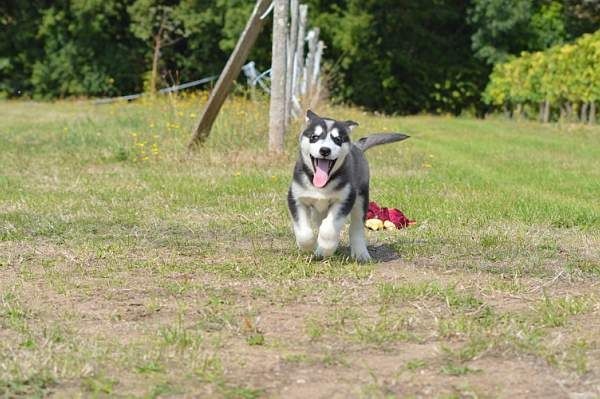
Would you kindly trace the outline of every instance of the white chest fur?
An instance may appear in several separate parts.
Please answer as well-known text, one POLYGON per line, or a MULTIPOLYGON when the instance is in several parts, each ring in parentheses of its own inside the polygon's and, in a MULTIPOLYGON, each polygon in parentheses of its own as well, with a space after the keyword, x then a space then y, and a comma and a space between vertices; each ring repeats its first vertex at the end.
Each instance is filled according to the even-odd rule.
POLYGON ((327 211, 332 204, 343 200, 347 197, 350 189, 349 184, 340 189, 334 189, 330 187, 318 188, 314 186, 306 179, 303 185, 294 181, 292 184, 292 193, 296 199, 306 206, 313 207, 318 211, 322 213, 327 211))

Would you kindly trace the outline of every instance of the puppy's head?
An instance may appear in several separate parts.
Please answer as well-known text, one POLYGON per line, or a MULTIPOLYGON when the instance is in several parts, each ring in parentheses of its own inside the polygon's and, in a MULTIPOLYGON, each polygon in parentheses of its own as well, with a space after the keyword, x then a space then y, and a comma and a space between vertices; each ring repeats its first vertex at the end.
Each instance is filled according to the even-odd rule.
POLYGON ((342 165, 351 148, 350 133, 352 129, 359 125, 355 122, 351 121, 338 121, 333 119, 320 117, 309 109, 306 116, 307 128, 300 134, 300 150, 303 160, 306 165, 313 173, 313 183, 316 187, 321 188, 327 184, 331 177, 342 165))

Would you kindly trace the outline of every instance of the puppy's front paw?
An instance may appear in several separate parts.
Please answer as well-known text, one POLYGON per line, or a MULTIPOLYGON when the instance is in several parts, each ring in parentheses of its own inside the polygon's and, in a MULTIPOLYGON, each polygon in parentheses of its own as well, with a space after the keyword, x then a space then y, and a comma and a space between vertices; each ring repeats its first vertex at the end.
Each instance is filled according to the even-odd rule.
POLYGON ((332 255, 337 248, 339 241, 336 236, 332 236, 335 238, 326 238, 320 233, 317 242, 317 248, 314 254, 318 257, 328 257, 332 255))
POLYGON ((325 258, 330 256, 333 255, 337 247, 338 246, 328 247, 322 247, 321 245, 317 245, 317 247, 315 251, 315 257, 319 259, 325 258))
POLYGON ((300 250, 309 252, 313 250, 316 242, 314 234, 310 229, 300 232, 296 233, 296 241, 298 246, 300 250))
POLYGON ((372 261, 372 259, 367 249, 365 248, 364 250, 358 251, 354 251, 354 249, 351 249, 351 257, 355 259, 357 262, 362 263, 368 263, 372 261))

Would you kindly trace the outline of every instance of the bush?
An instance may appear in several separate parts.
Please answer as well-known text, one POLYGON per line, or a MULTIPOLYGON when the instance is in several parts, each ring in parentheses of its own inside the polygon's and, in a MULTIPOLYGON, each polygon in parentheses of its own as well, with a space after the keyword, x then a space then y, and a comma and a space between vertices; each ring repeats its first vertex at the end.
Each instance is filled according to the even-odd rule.
POLYGON ((585 34, 573 43, 553 47, 543 52, 523 53, 518 57, 504 63, 495 66, 490 76, 490 81, 484 93, 484 101, 491 105, 511 108, 518 106, 546 103, 560 107, 564 111, 571 112, 573 104, 579 104, 581 108, 600 100, 600 36, 600 30, 592 34, 585 34))

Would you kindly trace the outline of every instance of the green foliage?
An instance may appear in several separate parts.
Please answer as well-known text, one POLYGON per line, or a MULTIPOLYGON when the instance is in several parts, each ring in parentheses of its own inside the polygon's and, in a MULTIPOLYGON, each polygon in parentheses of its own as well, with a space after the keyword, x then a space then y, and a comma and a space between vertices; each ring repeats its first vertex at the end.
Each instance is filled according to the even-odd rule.
POLYGON ((529 33, 527 33, 532 13, 532 2, 528 0, 475 0, 469 11, 469 22, 477 28, 472 37, 472 45, 476 57, 482 59, 491 64, 504 61, 511 55, 528 48, 529 33))
MULTIPOLYGON (((336 100, 358 104, 368 109, 400 114, 423 112, 440 113, 482 113, 481 93, 486 84, 493 64, 524 51, 538 51, 596 29, 600 23, 598 6, 584 0, 475 0, 471 2, 456 0, 305 0, 309 7, 309 25, 319 27, 326 46, 324 59, 330 95, 336 100)), ((0 3, 0 98, 19 96, 50 98, 73 96, 110 96, 142 91, 146 80, 153 80, 157 87, 217 74, 221 71, 241 32, 253 7, 252 0, 10 0, 0 3)), ((270 68, 271 24, 267 23, 249 57, 263 70, 270 68)))
POLYGON ((534 33, 534 44, 536 48, 544 49, 563 42, 567 36, 566 27, 566 22, 563 16, 563 6, 561 2, 553 1, 548 4, 542 4, 538 12, 531 17, 531 27, 534 33))
POLYGON ((475 56, 492 65, 508 61, 511 57, 519 54, 523 51, 537 51, 546 49, 573 39, 583 34, 597 30, 600 26, 600 7, 594 6, 586 0, 572 0, 568 1, 546 0, 474 0, 469 10, 468 20, 475 30, 472 37, 472 46, 475 56))
POLYGON ((38 0, 31 1, 11 1, 0 4, 0 98, 9 95, 19 95, 33 90, 30 78, 35 61, 42 58, 43 53, 37 33, 37 28, 41 21, 42 15, 41 11, 48 5, 48 1, 38 0))
POLYGON ((571 44, 553 47, 543 52, 524 53, 508 62, 496 65, 490 77, 490 81, 484 93, 484 99, 487 103, 498 106, 503 105, 530 103, 538 103, 546 100, 552 103, 561 102, 583 102, 598 101, 600 97, 600 44, 600 31, 593 34, 586 34, 571 44))
POLYGON ((128 12, 131 18, 131 22, 130 29, 135 36, 145 41, 152 40, 155 36, 160 35, 163 40, 169 41, 174 40, 177 35, 182 35, 183 31, 180 23, 174 11, 174 7, 159 1, 151 0, 136 0, 132 5, 128 7, 128 12))
POLYGON ((136 88, 141 71, 138 66, 139 46, 128 30, 128 19, 124 3, 117 0, 106 1, 102 0, 72 0, 56 2, 51 6, 42 11, 42 17, 37 32, 37 36, 43 44, 43 56, 35 61, 31 74, 32 94, 44 97, 79 95, 99 95, 116 94, 123 90, 129 91, 136 88))
POLYGON ((319 15, 311 14, 315 25, 320 27, 327 46, 326 56, 333 62, 329 66, 332 94, 342 100, 360 104, 370 109, 377 109, 392 113, 439 112, 451 112, 457 114, 477 104, 488 73, 486 66, 472 57, 470 46, 470 30, 465 23, 467 9, 465 2, 449 0, 401 0, 349 0, 330 3, 313 1, 314 7, 323 10, 319 15))
MULTIPOLYGON (((181 0, 174 11, 175 16, 182 21, 185 39, 164 50, 164 70, 175 71, 175 78, 182 81, 197 79, 205 76, 219 73, 225 64, 239 37, 253 8, 253 2, 235 0, 181 0)), ((271 42, 270 27, 268 23, 263 30, 250 54, 249 58, 256 62, 259 69, 264 70, 270 68, 271 42)))

